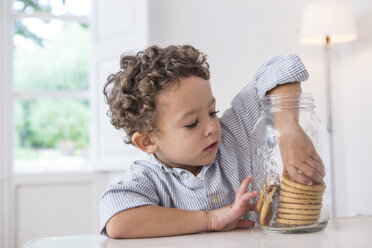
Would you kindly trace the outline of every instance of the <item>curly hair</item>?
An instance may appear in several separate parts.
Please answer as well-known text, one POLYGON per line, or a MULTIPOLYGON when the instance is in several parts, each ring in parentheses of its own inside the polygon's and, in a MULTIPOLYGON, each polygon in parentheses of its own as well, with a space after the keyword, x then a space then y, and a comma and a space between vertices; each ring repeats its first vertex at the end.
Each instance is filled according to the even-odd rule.
POLYGON ((123 141, 127 144, 132 144, 132 135, 137 132, 145 134, 149 134, 156 129, 156 117, 157 103, 156 98, 160 92, 173 85, 179 84, 180 79, 192 76, 197 76, 209 81, 210 74, 207 60, 207 56, 192 46, 188 45, 180 46, 169 46, 165 48, 161 48, 157 46, 150 46, 146 50, 141 51, 134 55, 124 54, 120 57, 120 66, 121 70, 115 74, 111 74, 108 78, 103 90, 105 96, 105 100, 109 107, 107 114, 110 118, 111 124, 117 129, 123 129, 127 136, 123 141))

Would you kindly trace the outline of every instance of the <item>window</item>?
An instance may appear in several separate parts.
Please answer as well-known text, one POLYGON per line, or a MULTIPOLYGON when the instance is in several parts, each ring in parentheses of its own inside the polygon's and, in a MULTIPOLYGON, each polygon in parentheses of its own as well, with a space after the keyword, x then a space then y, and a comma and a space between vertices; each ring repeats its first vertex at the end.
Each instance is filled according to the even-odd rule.
POLYGON ((90 58, 90 35, 88 19, 91 7, 90 0, 13 0, 14 33, 13 38, 13 75, 14 137, 14 172, 18 173, 75 170, 80 170, 89 168, 87 161, 90 151, 90 82, 89 78, 90 58))

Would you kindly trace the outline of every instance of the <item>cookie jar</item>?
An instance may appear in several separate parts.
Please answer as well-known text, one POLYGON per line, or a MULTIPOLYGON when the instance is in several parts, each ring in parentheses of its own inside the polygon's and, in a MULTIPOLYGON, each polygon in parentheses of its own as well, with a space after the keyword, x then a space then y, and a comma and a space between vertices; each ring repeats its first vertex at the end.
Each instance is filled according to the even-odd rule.
POLYGON ((314 98, 311 94, 300 93, 288 95, 267 95, 261 101, 261 114, 254 127, 251 137, 251 148, 253 172, 253 189, 258 192, 255 200, 257 204, 257 222, 262 229, 282 233, 313 232, 326 228, 331 208, 331 192, 329 160, 329 137, 327 131, 321 124, 315 112, 314 98), (308 181, 306 185, 296 182, 291 176, 295 178, 310 175, 308 171, 310 164, 319 171, 319 165, 323 164, 324 170, 319 174, 323 174, 316 180, 308 181), (287 166, 292 161, 301 161, 302 157, 309 158, 309 163, 304 162, 299 166, 287 166), (298 168, 304 169, 305 173, 298 168), (284 164, 288 170, 283 168, 284 164), (318 167, 314 166, 317 162, 318 167))

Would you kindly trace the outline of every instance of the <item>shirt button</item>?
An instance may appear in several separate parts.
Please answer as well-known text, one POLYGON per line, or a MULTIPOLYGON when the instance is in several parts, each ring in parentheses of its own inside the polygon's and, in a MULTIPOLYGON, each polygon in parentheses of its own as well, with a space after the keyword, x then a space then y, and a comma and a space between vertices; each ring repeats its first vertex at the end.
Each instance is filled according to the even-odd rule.
POLYGON ((181 176, 186 180, 190 177, 189 176, 186 172, 182 171, 184 172, 181 172, 181 176))
POLYGON ((211 198, 211 200, 212 204, 216 204, 218 201, 217 196, 216 198, 215 196, 211 198))

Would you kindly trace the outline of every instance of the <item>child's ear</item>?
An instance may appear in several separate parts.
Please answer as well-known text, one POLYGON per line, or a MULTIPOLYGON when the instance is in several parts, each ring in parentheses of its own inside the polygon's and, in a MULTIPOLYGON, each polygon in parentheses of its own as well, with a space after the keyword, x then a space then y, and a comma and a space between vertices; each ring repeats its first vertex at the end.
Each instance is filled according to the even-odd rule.
POLYGON ((138 132, 137 132, 133 134, 132 138, 132 142, 140 149, 145 152, 149 154, 153 154, 154 153, 157 151, 157 146, 156 144, 152 142, 151 138, 147 135, 142 134, 138 132))

